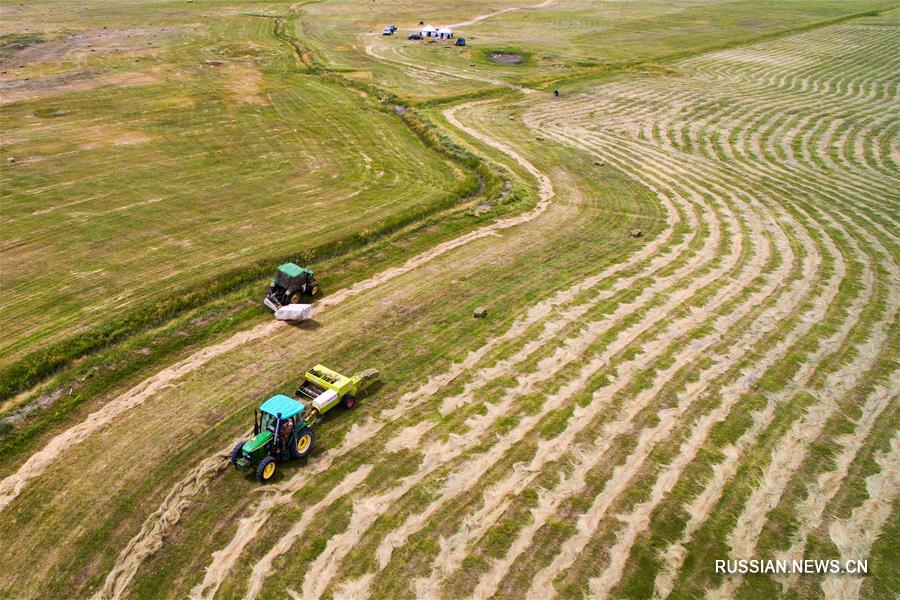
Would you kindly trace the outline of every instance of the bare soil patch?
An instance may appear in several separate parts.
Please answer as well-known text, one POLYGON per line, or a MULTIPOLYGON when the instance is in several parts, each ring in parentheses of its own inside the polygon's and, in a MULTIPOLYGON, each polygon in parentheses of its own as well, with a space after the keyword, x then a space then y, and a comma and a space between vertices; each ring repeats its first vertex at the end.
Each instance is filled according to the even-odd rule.
POLYGON ((0 104, 7 104, 24 100, 32 100, 64 93, 89 91, 103 86, 126 87, 157 84, 165 81, 158 69, 153 73, 146 71, 136 71, 101 75, 94 71, 73 71, 40 78, 19 79, 0 81, 0 104))
POLYGON ((82 132, 80 148, 89 150, 113 145, 118 146, 124 146, 144 143, 150 140, 149 137, 139 132, 133 131, 120 127, 102 126, 99 125, 83 128, 82 132))
POLYGON ((68 60, 73 60, 92 52, 119 52, 131 55, 139 55, 149 53, 154 46, 158 46, 161 37, 184 32, 186 28, 176 27, 164 28, 133 28, 117 29, 97 28, 67 35, 62 32, 38 31, 23 37, 22 43, 11 43, 5 53, 0 56, 0 64, 7 66, 30 65, 68 60))
POLYGON ((253 104, 263 104, 265 100, 260 90, 262 82, 262 77, 260 71, 251 65, 244 63, 230 63, 223 68, 228 78, 228 88, 234 95, 239 102, 253 104))

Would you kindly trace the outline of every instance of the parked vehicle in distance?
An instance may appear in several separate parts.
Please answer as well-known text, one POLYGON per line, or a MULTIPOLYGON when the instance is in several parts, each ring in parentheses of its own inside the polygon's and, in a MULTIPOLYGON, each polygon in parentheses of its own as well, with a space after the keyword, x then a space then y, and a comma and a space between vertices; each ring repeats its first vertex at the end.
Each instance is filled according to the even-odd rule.
POLYGON ((423 36, 422 35, 417 33, 414 33, 409 35, 407 39, 410 40, 422 40, 423 36))
POLYGON ((386 36, 390 36, 393 34, 393 30, 389 27, 385 27, 383 30, 383 35, 386 36))

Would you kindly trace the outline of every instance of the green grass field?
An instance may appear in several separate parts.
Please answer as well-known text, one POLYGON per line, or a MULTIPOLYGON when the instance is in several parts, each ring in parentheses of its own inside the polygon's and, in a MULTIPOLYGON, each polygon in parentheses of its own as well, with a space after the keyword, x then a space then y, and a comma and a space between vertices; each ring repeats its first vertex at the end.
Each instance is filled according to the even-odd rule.
POLYGON ((408 2, 88 2, 0 6, 3 220, 0 375, 0 530, 0 596, 14 598, 695 598, 885 598, 900 590, 895 571, 900 462, 898 166, 898 12, 889 2, 765 1, 454 3, 430 7, 408 2), (273 393, 293 394, 302 371, 317 362, 348 373, 376 366, 383 379, 353 410, 328 413, 309 459, 283 462, 267 486, 229 466, 227 455, 252 424, 252 410, 273 393), (274 322, 260 301, 274 266, 289 257, 316 268, 324 290, 311 323, 274 322), (722 575, 714 559, 868 559, 869 575, 722 575), (455 27, 467 47, 406 41, 419 21, 455 27), (497 64, 495 53, 520 54, 520 64, 497 64), (401 28, 394 38, 379 33, 390 22, 401 28))
POLYGON ((207 20, 196 34, 185 21, 197 15, 183 14, 169 28, 179 33, 163 34, 158 54, 131 62, 115 54, 95 65, 88 59, 79 71, 96 89, 80 91, 31 89, 35 99, 4 103, 5 154, 17 160, 3 169, 5 235, 3 306, 6 333, 0 355, 6 364, 30 351, 143 305, 150 299, 208 284, 222 274, 254 262, 302 255, 324 244, 374 232, 393 219, 443 205, 472 185, 473 177, 426 147, 393 116, 380 111, 348 89, 293 72, 283 45, 274 37, 271 19, 239 15, 207 20))

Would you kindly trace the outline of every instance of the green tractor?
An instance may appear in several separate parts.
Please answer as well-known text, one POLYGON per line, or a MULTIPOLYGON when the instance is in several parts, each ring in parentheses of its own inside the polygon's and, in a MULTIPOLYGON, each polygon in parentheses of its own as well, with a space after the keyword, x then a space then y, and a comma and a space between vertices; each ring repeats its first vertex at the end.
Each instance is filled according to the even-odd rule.
POLYGON ((266 400, 255 413, 253 439, 236 444, 231 455, 231 463, 241 471, 256 465, 256 478, 263 483, 269 481, 275 474, 277 462, 304 457, 311 452, 315 437, 314 429, 321 421, 325 413, 340 404, 344 409, 351 409, 355 406, 357 397, 379 378, 378 370, 368 369, 349 378, 321 365, 317 365, 304 374, 304 379, 297 391, 297 395, 309 400, 308 405, 281 394, 273 396, 266 400))
POLYGON ((277 270, 263 303, 274 312, 283 306, 298 303, 302 296, 315 296, 318 291, 318 285, 313 271, 292 263, 283 263, 277 270))

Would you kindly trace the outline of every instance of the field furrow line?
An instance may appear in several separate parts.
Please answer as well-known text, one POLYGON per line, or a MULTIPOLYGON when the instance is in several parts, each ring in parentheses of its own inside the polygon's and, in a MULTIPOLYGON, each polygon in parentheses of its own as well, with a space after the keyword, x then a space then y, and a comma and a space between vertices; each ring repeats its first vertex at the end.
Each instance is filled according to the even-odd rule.
POLYGON ((681 65, 693 69, 697 75, 714 80, 733 79, 743 84, 765 90, 789 91, 798 89, 811 94, 822 95, 847 94, 850 86, 845 83, 833 81, 810 80, 805 74, 823 66, 834 69, 842 74, 852 62, 847 58, 874 45, 889 49, 892 42, 891 31, 881 32, 863 29, 864 35, 855 26, 843 25, 792 36, 788 39, 753 44, 737 49, 711 53, 685 61, 681 65), (770 59, 762 61, 744 60, 746 56, 755 57, 766 53, 770 59), (816 48, 816 53, 809 53, 810 46, 816 48), (731 68, 726 68, 730 60, 731 68))
MULTIPOLYGON (((881 198, 887 199, 896 194, 887 183, 881 184, 877 179, 853 176, 836 163, 830 160, 827 152, 814 153, 816 128, 805 126, 810 123, 820 123, 819 127, 830 121, 839 125, 838 120, 834 119, 834 113, 841 110, 847 110, 847 106, 835 106, 829 107, 812 107, 818 110, 809 113, 785 135, 767 135, 769 140, 779 139, 779 145, 788 162, 795 161, 804 168, 795 171, 804 174, 806 179, 821 178, 821 167, 815 163, 811 156, 820 156, 825 164, 837 172, 829 178, 837 184, 826 184, 825 189, 834 189, 838 196, 849 196, 858 198, 867 205, 882 210, 886 208, 881 198), (803 150, 798 156, 792 149, 799 145, 803 150)), ((822 141, 827 144, 837 144, 843 148, 852 142, 849 137, 851 130, 847 129, 838 142, 822 141)), ((853 119, 859 121, 866 118, 865 112, 857 112, 853 119)), ((857 136, 852 141, 853 146, 861 144, 865 140, 857 136)), ((774 141, 768 141, 766 145, 770 148, 774 148, 774 141)), ((859 136, 864 130, 857 129, 855 133, 859 136)), ((888 119, 893 119, 892 115, 884 115, 888 119)), ((892 218, 889 212, 884 218, 892 218)), ((762 147, 762 143, 758 143, 755 147, 762 147)))
POLYGON ((301 519, 294 524, 290 529, 264 557, 254 565, 250 579, 250 586, 247 593, 248 597, 255 598, 262 590, 262 585, 266 577, 272 570, 274 559, 289 548, 305 531, 314 518, 343 496, 349 493, 360 485, 372 471, 373 465, 366 464, 347 475, 341 483, 331 489, 322 500, 305 510, 301 519))
MULTIPOLYGON (((606 328, 585 327, 577 337, 569 339, 550 357, 541 361, 533 372, 521 377, 518 385, 507 393, 495 404, 488 405, 487 414, 468 421, 469 429, 462 438, 436 442, 422 451, 423 457, 418 472, 393 489, 373 498, 357 500, 354 504, 354 513, 345 533, 331 538, 323 551, 309 569, 317 576, 304 580, 303 597, 319 597, 337 570, 340 562, 387 507, 402 497, 427 476, 476 445, 496 419, 505 414, 515 398, 529 393, 540 383, 549 380, 565 366, 583 357, 590 345, 623 316, 632 313, 639 302, 622 305, 609 319, 606 328)), ((652 309, 640 322, 620 334, 605 352, 592 358, 563 388, 549 397, 536 414, 524 417, 511 432, 505 434, 488 452, 469 460, 463 469, 449 476, 436 501, 396 532, 388 535, 376 553, 381 568, 387 565, 394 547, 402 543, 423 524, 425 519, 447 499, 466 489, 492 464, 530 431, 550 412, 559 408, 574 394, 584 386, 593 375, 631 342, 676 305, 689 296, 690 292, 676 293, 666 305, 652 309)), ((721 275, 715 270, 709 281, 721 275)), ((657 292, 649 287, 647 297, 657 292)))
MULTIPOLYGON (((820 435, 827 420, 838 408, 838 401, 852 389, 861 376, 871 367, 888 338, 887 327, 895 320, 900 302, 900 292, 896 288, 889 291, 888 305, 884 315, 873 325, 870 337, 859 346, 853 360, 828 376, 822 389, 816 393, 818 401, 806 410, 806 414, 788 430, 774 450, 769 464, 764 471, 759 484, 751 494, 734 528, 727 538, 730 556, 734 558, 752 558, 756 548, 756 543, 764 525, 769 511, 776 506, 786 486, 806 455, 810 443, 820 435)), ((719 588, 708 592, 710 598, 727 598, 732 596, 743 578, 738 575, 733 575, 726 578, 719 588)))
MULTIPOLYGON (((795 343, 825 317, 829 307, 837 295, 839 286, 847 272, 836 248, 831 246, 830 253, 839 259, 821 294, 813 300, 810 309, 803 314, 788 336, 782 339, 760 358, 743 368, 733 381, 718 393, 722 400, 719 406, 699 419, 690 427, 691 435, 684 441, 676 454, 676 459, 660 471, 652 489, 648 500, 637 505, 630 514, 617 516, 626 526, 618 535, 615 543, 608 553, 611 559, 610 565, 597 577, 590 581, 591 595, 596 598, 607 596, 620 579, 635 539, 649 528, 650 515, 663 498, 675 485, 688 465, 694 460, 715 425, 727 419, 731 411, 748 391, 748 382, 756 379, 785 355, 795 343)), ((811 374, 816 361, 808 362, 809 368, 800 370, 811 374)), ((738 342, 741 347, 746 342, 738 342)))
MULTIPOLYGON (((848 194, 865 206, 872 196, 871 191, 866 188, 850 187, 838 185, 831 180, 824 181, 818 173, 809 173, 802 169, 788 169, 780 162, 770 159, 770 151, 775 152, 774 141, 769 137, 767 145, 763 145, 761 136, 750 137, 749 143, 744 134, 733 146, 732 157, 746 169, 762 177, 767 173, 771 176, 775 175, 781 181, 797 187, 800 192, 820 195, 824 192, 830 192, 835 199, 841 199, 848 194)), ((841 206, 844 210, 848 209, 866 221, 877 231, 886 234, 887 230, 868 215, 863 213, 852 203, 842 202, 841 206)), ((779 139, 781 150, 788 156, 792 156, 792 149, 783 140, 794 137, 797 129, 796 125, 791 129, 787 129, 779 139)), ((784 104, 783 109, 795 109, 794 104, 784 104)))
MULTIPOLYGON (((794 134, 787 132, 784 128, 788 123, 784 111, 796 111, 797 103, 803 99, 776 100, 770 95, 759 98, 749 96, 741 103, 747 107, 757 106, 756 110, 748 113, 738 121, 730 124, 727 130, 736 128, 742 132, 753 131, 752 142, 759 142, 762 138, 779 140, 781 150, 789 160, 798 160, 808 169, 813 171, 817 182, 821 182, 821 177, 808 155, 793 156, 793 146, 794 134), (771 132, 760 129, 761 122, 771 123, 777 120, 783 121, 783 126, 771 132)), ((822 122, 838 111, 845 111, 852 106, 845 103, 831 103, 826 110, 820 108, 819 112, 807 114, 792 129, 793 133, 802 130, 802 125, 811 122, 822 122)), ((871 187, 880 185, 869 179, 851 178, 856 181, 871 187)), ((837 179, 845 192, 852 192, 859 189, 844 185, 843 180, 837 179)), ((810 140, 802 138, 804 148, 811 144, 810 140)), ((722 130, 717 128, 716 133, 721 134, 722 130)), ((872 198, 870 189, 867 198, 872 198)), ((882 192, 887 192, 888 188, 883 188, 882 192)), ((815 106, 807 106, 809 110, 815 106)), ((757 148, 762 144, 756 143, 757 148)), ((733 115, 728 116, 733 120, 733 115)))
MULTIPOLYGON (((820 474, 814 483, 808 487, 807 495, 795 509, 799 522, 797 530, 791 534, 791 545, 787 550, 777 553, 778 559, 801 560, 808 538, 822 523, 826 507, 837 493, 847 476, 850 465, 856 457, 880 416, 893 400, 900 397, 900 374, 895 372, 890 387, 878 386, 867 398, 853 432, 837 439, 841 449, 834 461, 834 468, 830 471, 820 474)), ((782 578, 782 591, 787 593, 796 583, 798 574, 782 578)))
MULTIPOLYGON (((760 178, 776 178, 782 185, 782 194, 785 190, 784 185, 789 191, 795 188, 798 193, 810 193, 821 196, 823 189, 829 189, 817 174, 807 174, 801 170, 788 171, 778 163, 767 158, 767 148, 760 146, 761 142, 757 137, 755 147, 747 148, 743 135, 732 143, 725 145, 726 153, 733 162, 740 164, 741 168, 760 178), (760 155, 764 159, 757 159, 760 155)), ((840 207, 849 209, 875 229, 882 232, 886 231, 881 224, 873 221, 870 216, 862 213, 850 204, 842 203, 840 207)), ((836 191, 834 197, 839 197, 840 192, 836 191)))
MULTIPOLYGON (((775 394, 768 394, 766 406, 752 414, 752 424, 733 444, 722 449, 725 459, 712 467, 713 473, 705 486, 684 509, 689 518, 679 539, 668 547, 661 555, 661 568, 654 581, 654 598, 666 598, 671 592, 687 552, 686 546, 711 513, 727 483, 737 471, 738 463, 745 450, 757 443, 760 435, 769 427, 775 414, 775 408, 804 389, 826 357, 839 351, 852 331, 859 324, 859 316, 872 297, 874 292, 873 275, 869 272, 863 276, 863 287, 847 311, 849 316, 831 336, 820 343, 817 348, 800 367, 786 387, 775 394)), ((736 383, 722 393, 727 397, 740 385, 736 383)))
MULTIPOLYGON (((768 105, 770 100, 777 97, 777 94, 770 93, 764 94, 757 99, 762 101, 763 106, 768 105)), ((845 103, 840 104, 832 103, 837 109, 846 110, 847 106, 845 103)), ((668 115, 670 119, 678 118, 669 113, 668 115)), ((661 87, 661 84, 651 84, 655 87, 661 87)), ((665 144, 668 138, 660 138, 665 144)), ((627 92, 633 95, 636 93, 634 90, 627 92)), ((708 90, 711 92, 715 92, 715 90, 708 90)), ((756 98, 752 94, 750 96, 756 98)), ((603 114, 606 114, 606 109, 603 114)), ((665 116, 667 112, 662 115, 665 116)), ((626 93, 624 91, 620 93, 626 93)), ((764 108, 759 110, 765 110, 764 108)))
MULTIPOLYGON (((829 526, 829 534, 832 541, 838 549, 842 560, 865 560, 868 556, 871 548, 891 514, 893 506, 900 494, 900 433, 895 433, 890 445, 890 449, 877 455, 876 462, 882 470, 866 479, 867 499, 854 509, 848 519, 834 519, 829 526)), ((822 589, 826 598, 830 600, 849 599, 857 599, 864 578, 840 576, 827 576, 822 584, 822 589)))
MULTIPOLYGON (((523 547, 527 545, 528 544, 519 544, 519 547, 523 547)), ((481 592, 478 593, 481 594, 481 592)))
MULTIPOLYGON (((635 449, 629 455, 624 464, 616 467, 600 494, 596 496, 590 508, 576 521, 577 533, 563 544, 553 561, 536 574, 527 596, 531 598, 546 598, 556 594, 552 584, 557 575, 567 569, 577 558, 591 538, 610 505, 621 494, 649 456, 656 443, 668 435, 678 422, 678 417, 685 412, 692 402, 709 384, 712 379, 727 371, 745 353, 744 346, 760 336, 781 319, 788 315, 799 300, 805 295, 810 284, 808 279, 806 285, 797 286, 791 293, 793 298, 777 305, 765 313, 742 339, 735 344, 733 351, 714 367, 701 372, 699 378, 688 385, 684 393, 679 394, 679 401, 676 407, 661 412, 659 422, 655 427, 642 431, 635 449)), ((719 320, 714 327, 716 333, 698 341, 699 350, 706 348, 722 338, 719 331, 728 331, 733 324, 737 323, 750 307, 767 298, 779 286, 770 283, 751 297, 751 301, 742 309, 735 310, 719 320)), ((657 376, 657 382, 647 392, 643 392, 635 401, 639 405, 648 401, 660 391, 662 383, 695 358, 693 343, 690 350, 685 352, 669 367, 657 376)), ((786 274, 785 268, 780 274, 783 278, 786 274)))
MULTIPOLYGON (((436 591, 433 587, 441 571, 446 572, 454 568, 454 563, 460 560, 469 538, 479 535, 499 514, 497 501, 505 496, 507 491, 512 490, 517 493, 522 485, 531 479, 531 475, 539 471, 539 465, 558 458, 551 450, 560 451, 566 446, 565 440, 569 440, 587 423, 586 418, 593 415, 601 409, 600 403, 594 402, 580 411, 569 428, 557 438, 546 444, 547 448, 544 452, 545 443, 541 443, 542 454, 541 463, 536 466, 537 456, 529 468, 520 471, 485 493, 485 497, 493 500, 494 504, 487 503, 477 512, 467 518, 458 535, 448 541, 442 541, 442 555, 436 562, 441 568, 434 567, 430 578, 417 587, 419 595, 433 595, 436 591), (504 490, 503 494, 496 490, 504 490), (453 559, 448 558, 452 555, 453 559)), ((611 396, 613 392, 605 387, 602 391, 605 397, 611 396)), ((602 453, 591 451, 591 456, 601 455, 602 453)), ((625 383, 620 379, 617 385, 625 383)))

